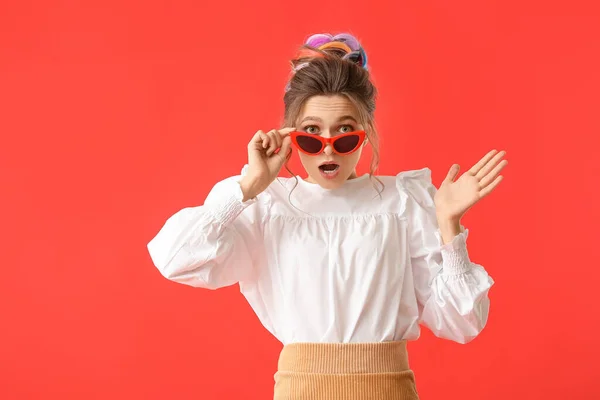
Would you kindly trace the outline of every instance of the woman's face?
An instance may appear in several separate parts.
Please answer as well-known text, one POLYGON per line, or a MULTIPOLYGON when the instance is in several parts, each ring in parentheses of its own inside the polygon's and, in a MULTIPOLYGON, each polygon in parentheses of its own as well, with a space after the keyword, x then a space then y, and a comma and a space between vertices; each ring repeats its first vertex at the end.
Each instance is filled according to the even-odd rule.
MULTIPOLYGON (((354 131, 365 130, 359 122, 359 116, 354 104, 344 96, 334 95, 336 96, 313 96, 305 102, 295 126, 298 131, 321 136, 326 138, 354 131)), ((333 189, 339 187, 348 179, 356 178, 356 166, 362 154, 363 145, 356 151, 348 155, 339 155, 333 152, 329 143, 320 155, 310 155, 298 152, 301 161, 308 175, 307 182, 316 183, 327 189, 333 189)))

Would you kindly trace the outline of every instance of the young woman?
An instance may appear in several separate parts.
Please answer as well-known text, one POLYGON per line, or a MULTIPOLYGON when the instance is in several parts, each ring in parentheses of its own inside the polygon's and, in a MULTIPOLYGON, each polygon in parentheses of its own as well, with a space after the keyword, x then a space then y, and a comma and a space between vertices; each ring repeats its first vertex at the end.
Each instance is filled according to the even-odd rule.
POLYGON ((240 175, 217 182, 202 206, 184 208, 169 218, 147 247, 155 265, 167 279, 197 287, 215 289, 237 283, 264 326, 284 344, 275 376, 275 399, 379 399, 418 399, 414 376, 408 364, 405 341, 418 339, 422 323, 437 336, 465 344, 478 335, 487 323, 489 305, 488 292, 494 281, 481 266, 470 261, 466 246, 468 232, 459 222, 467 210, 497 187, 502 178, 500 173, 506 164, 503 152, 492 151, 458 178, 458 164, 451 167, 439 190, 432 184, 430 169, 404 171, 394 176, 373 176, 378 163, 377 133, 373 119, 376 91, 369 77, 366 54, 354 36, 319 34, 310 37, 292 63, 294 72, 284 94, 286 128, 255 133, 248 143, 248 162, 240 175), (309 177, 276 178, 292 152, 294 146, 309 177), (355 170, 364 146, 373 145, 372 173, 358 176, 355 170))

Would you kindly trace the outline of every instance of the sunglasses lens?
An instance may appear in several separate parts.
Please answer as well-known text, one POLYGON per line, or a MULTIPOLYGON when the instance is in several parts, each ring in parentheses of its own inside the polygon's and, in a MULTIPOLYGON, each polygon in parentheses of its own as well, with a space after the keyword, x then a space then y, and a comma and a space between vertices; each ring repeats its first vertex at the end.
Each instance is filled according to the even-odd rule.
POLYGON ((346 153, 350 152, 356 148, 359 143, 360 138, 359 135, 350 135, 342 137, 334 141, 333 145, 335 149, 338 153, 346 153))
POLYGON ((300 148, 308 153, 317 153, 321 151, 322 147, 322 143, 318 139, 308 136, 298 136, 296 140, 300 148))

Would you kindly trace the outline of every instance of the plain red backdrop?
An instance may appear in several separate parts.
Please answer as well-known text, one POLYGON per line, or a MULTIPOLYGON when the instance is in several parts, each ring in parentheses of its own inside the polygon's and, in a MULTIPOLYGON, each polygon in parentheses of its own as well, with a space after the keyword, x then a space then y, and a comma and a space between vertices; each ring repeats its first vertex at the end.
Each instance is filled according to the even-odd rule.
MULTIPOLYGON (((272 397, 273 377, 281 344, 264 329, 235 286, 216 291, 196 289, 166 281, 153 266, 145 246, 169 216, 181 208, 201 204, 214 182, 239 172, 246 160, 245 145, 255 130, 276 128, 281 118, 283 90, 294 51, 310 33, 350 31, 362 39, 380 95, 376 114, 382 137, 380 174, 392 175, 404 169, 431 168, 437 186, 455 161, 465 170, 492 148, 508 150, 505 180, 494 193, 468 212, 463 222, 470 230, 470 258, 486 267, 495 280, 489 324, 479 338, 466 346, 440 340, 424 329, 421 339, 408 345, 422 399, 597 399, 598 389, 598 227, 600 220, 597 191, 600 76, 600 14, 592 2, 406 1, 199 2, 195 1, 40 1, 0 3, 1 258, 0 301, 0 399, 268 399, 272 397)), ((296 156, 292 166, 300 173, 296 156)))

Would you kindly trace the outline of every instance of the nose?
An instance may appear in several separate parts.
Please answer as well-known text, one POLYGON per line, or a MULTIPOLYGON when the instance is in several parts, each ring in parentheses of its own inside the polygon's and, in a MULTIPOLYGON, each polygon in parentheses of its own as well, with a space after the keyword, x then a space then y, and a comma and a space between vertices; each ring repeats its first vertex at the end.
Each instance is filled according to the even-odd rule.
POLYGON ((324 150, 324 154, 329 155, 333 154, 333 150, 331 144, 327 144, 324 150))

